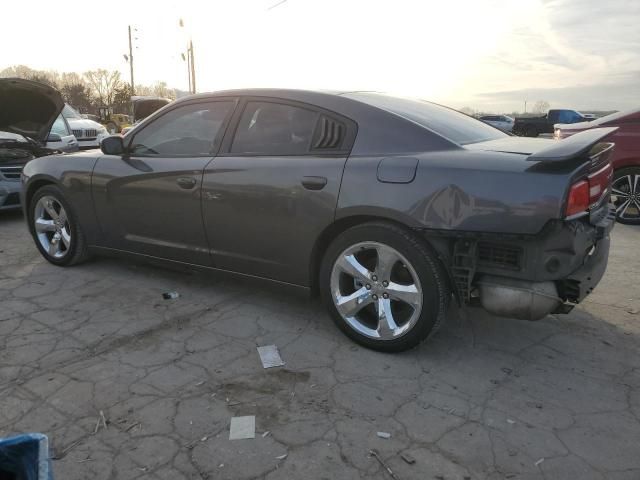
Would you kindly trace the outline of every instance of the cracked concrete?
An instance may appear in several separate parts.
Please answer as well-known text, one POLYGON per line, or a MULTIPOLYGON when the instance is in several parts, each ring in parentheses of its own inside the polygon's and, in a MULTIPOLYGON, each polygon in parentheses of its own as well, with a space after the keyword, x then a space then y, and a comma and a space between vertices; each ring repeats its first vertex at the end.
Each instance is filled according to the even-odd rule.
POLYGON ((640 309, 640 253, 640 229, 618 225, 614 231, 610 267, 604 280, 588 301, 568 315, 532 323, 495 318, 479 310, 453 311, 441 333, 416 350, 398 355, 379 354, 357 347, 340 334, 319 305, 283 292, 202 274, 171 271, 121 260, 101 259, 70 269, 55 268, 39 256, 18 213, 4 213, 0 218, 0 436, 29 431, 41 431, 51 438, 56 479, 197 479, 390 478, 368 451, 374 448, 400 479, 640 479, 640 314, 628 313, 640 309), (256 439, 230 442, 227 437, 231 416, 256 415, 256 439), (255 346, 277 344, 287 367, 263 371, 255 346), (164 301, 160 294, 171 289, 180 292, 178 300, 164 301), (109 426, 94 432, 101 410, 109 426), (377 438, 376 431, 391 432, 391 439, 377 438), (410 465, 399 454, 408 453, 417 461, 410 465))

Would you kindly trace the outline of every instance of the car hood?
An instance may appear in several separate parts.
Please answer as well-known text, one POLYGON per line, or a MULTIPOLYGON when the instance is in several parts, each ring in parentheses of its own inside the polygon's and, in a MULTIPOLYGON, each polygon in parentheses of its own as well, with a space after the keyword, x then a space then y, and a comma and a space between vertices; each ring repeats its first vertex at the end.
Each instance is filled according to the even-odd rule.
POLYGON ((493 151, 498 152, 513 153, 525 155, 531 155, 553 144, 555 141, 551 139, 531 138, 512 136, 509 136, 499 139, 465 145, 464 148, 471 150, 493 151))
POLYGON ((67 118, 66 119, 71 129, 95 129, 99 130, 103 128, 103 125, 99 123, 89 119, 67 118))
POLYGON ((60 93, 50 86, 29 80, 13 78, 0 79, 0 106, 0 130, 25 136, 44 143, 55 120, 62 110, 64 102, 60 93))

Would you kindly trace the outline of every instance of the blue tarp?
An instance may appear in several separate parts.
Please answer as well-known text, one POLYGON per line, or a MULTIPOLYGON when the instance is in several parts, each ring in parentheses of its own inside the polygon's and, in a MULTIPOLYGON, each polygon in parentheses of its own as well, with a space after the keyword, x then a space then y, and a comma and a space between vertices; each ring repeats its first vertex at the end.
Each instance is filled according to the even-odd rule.
POLYGON ((34 434, 25 434, 8 438, 0 438, 0 480, 53 480, 48 451, 48 440, 46 436, 42 434, 32 433, 34 434))

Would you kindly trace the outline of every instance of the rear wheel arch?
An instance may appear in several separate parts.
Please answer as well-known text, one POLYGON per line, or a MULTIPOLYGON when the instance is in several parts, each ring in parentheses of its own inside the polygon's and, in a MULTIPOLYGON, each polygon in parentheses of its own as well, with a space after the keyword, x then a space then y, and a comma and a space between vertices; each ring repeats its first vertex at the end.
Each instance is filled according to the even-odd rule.
MULTIPOLYGON (((318 294, 320 266, 327 250, 335 238, 350 228, 367 223, 380 223, 399 228, 415 236, 422 243, 432 250, 440 262, 445 271, 450 275, 450 268, 448 264, 449 250, 449 239, 435 237, 430 238, 417 232, 401 222, 383 216, 367 215, 356 215, 338 219, 328 226, 319 236, 312 251, 310 266, 310 284, 313 295, 318 294)), ((450 278, 447 279, 450 284, 450 278)))

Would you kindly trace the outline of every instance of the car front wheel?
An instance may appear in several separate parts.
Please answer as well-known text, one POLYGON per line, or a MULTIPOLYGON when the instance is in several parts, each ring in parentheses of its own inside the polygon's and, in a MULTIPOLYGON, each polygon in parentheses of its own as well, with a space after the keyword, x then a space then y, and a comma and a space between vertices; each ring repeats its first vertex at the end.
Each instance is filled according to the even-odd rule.
POLYGON ((617 218, 618 222, 625 224, 640 225, 640 167, 630 167, 621 169, 615 172, 614 179, 612 185, 612 201, 615 205, 617 218))
POLYGON ((378 351, 397 352, 413 348, 437 330, 444 318, 450 295, 444 271, 435 254, 425 242, 410 232, 391 224, 381 223, 367 223, 349 229, 336 238, 329 248, 321 265, 320 286, 323 299, 337 326, 348 336, 359 344, 378 351))
POLYGON ((48 185, 39 189, 35 194, 30 203, 29 215, 30 219, 30 229, 38 249, 45 259, 58 266, 66 266, 79 263, 87 258, 87 248, 83 233, 78 223, 77 218, 72 208, 65 199, 60 189, 53 185, 48 185))

